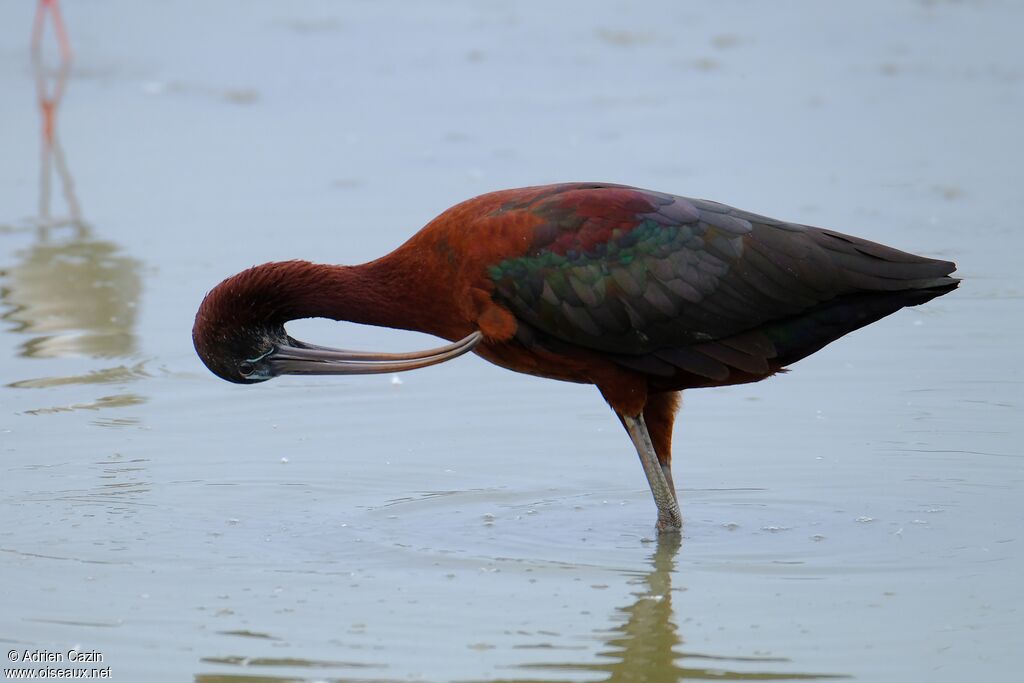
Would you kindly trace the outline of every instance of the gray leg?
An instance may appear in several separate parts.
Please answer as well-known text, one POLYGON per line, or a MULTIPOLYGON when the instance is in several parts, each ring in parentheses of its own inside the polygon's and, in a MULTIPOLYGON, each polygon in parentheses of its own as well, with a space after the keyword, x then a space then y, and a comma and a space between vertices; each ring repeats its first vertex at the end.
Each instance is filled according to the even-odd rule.
POLYGON ((671 491, 674 499, 678 502, 678 498, 675 487, 670 464, 662 464, 660 466, 670 491, 671 491))
POLYGON ((664 471, 659 462, 642 415, 634 417, 620 416, 628 432, 638 453, 658 510, 657 528, 659 532, 680 532, 682 525, 682 519, 676 498, 670 470, 664 471))

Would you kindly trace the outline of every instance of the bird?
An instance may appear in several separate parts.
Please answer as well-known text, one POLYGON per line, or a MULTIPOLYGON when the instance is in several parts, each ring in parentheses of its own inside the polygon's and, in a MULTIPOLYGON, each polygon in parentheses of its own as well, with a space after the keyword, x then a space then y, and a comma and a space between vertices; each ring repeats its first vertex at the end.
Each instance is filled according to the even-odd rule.
POLYGON ((918 256, 836 231, 777 220, 715 202, 609 183, 562 183, 489 192, 450 207, 389 254, 358 266, 332 265, 291 259, 254 266, 222 281, 206 294, 197 312, 192 333, 195 350, 208 369, 224 380, 247 385, 282 375, 340 375, 401 372, 445 362, 471 351, 502 368, 550 379, 595 385, 624 427, 640 459, 657 508, 656 530, 666 534, 681 532, 683 521, 672 474, 672 435, 682 390, 756 382, 772 376, 843 336, 908 306, 921 305, 958 287, 955 263, 918 256), (451 342, 428 350, 398 354, 336 349, 303 342, 287 335, 286 322, 314 317, 423 332, 451 342))

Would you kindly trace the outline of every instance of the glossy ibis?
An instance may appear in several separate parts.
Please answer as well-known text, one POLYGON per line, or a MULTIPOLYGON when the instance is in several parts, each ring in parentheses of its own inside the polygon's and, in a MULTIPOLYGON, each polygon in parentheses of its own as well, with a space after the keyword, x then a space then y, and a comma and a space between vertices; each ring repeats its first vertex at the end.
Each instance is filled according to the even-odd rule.
POLYGON ((542 377, 596 385, 626 429, 640 457, 658 509, 657 528, 662 531, 680 530, 681 519, 671 472, 671 438, 681 390, 744 383, 764 379, 848 333, 907 306, 919 305, 956 288, 953 263, 921 257, 830 230, 778 221, 716 203, 617 185, 578 182, 487 193, 450 208, 389 255, 359 266, 320 265, 302 261, 275 262, 253 267, 223 281, 206 296, 197 314, 192 336, 199 356, 213 373, 231 382, 256 383, 284 374, 343 374, 390 373, 437 364, 471 351, 502 367, 542 377), (289 337, 284 326, 289 320, 319 317, 430 333, 454 342, 428 351, 400 354, 346 351, 312 345, 289 337))

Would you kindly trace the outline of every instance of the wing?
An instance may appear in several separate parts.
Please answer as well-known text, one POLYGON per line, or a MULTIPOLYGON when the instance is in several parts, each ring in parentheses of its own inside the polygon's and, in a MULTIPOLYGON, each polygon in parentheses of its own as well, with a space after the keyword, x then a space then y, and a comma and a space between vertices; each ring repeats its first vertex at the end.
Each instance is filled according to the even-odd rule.
POLYGON ((610 354, 623 364, 655 375, 670 376, 681 371, 722 382, 734 371, 762 375, 772 371, 772 358, 792 362, 798 347, 810 349, 799 358, 847 332, 909 304, 902 303, 868 321, 860 311, 836 311, 863 293, 892 293, 926 289, 955 281, 941 277, 952 271, 954 264, 922 258, 860 239, 812 227, 786 223, 715 203, 621 186, 565 184, 521 207, 542 218, 527 253, 492 266, 488 273, 495 286, 494 297, 528 326, 523 333, 610 354), (818 337, 844 326, 828 318, 866 319, 822 342, 818 337))

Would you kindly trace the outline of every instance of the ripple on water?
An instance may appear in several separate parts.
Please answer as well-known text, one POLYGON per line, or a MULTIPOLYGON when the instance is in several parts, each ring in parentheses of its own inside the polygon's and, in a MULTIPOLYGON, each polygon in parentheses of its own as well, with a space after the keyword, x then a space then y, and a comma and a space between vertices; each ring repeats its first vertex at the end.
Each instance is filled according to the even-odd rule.
POLYGON ((31 415, 41 415, 88 410, 92 411, 113 408, 122 408, 140 405, 146 402, 147 398, 138 394, 130 393, 124 393, 100 397, 93 401, 85 403, 77 403, 26 410, 25 413, 31 415))
POLYGON ((47 388, 67 385, 124 383, 152 376, 146 371, 144 361, 131 366, 119 365, 114 367, 95 370, 82 374, 77 375, 44 377, 21 380, 9 383, 5 386, 12 388, 47 388))
MULTIPOLYGON (((646 491, 611 490, 586 493, 558 488, 526 490, 502 488, 428 491, 367 508, 349 523, 345 531, 378 550, 372 554, 384 562, 439 562, 448 567, 474 567, 483 564, 501 568, 538 570, 565 567, 606 571, 633 571, 637 546, 654 538, 653 509, 646 491)), ((917 571, 925 567, 906 558, 932 531, 925 518, 927 509, 886 510, 868 515, 858 510, 837 509, 829 500, 807 498, 780 498, 771 490, 747 488, 684 490, 684 537, 689 567, 698 571, 767 575, 798 580, 817 579, 846 574, 917 571), (894 543, 900 543, 901 555, 891 553, 894 543)))

